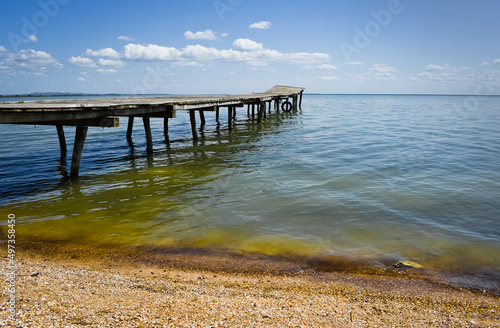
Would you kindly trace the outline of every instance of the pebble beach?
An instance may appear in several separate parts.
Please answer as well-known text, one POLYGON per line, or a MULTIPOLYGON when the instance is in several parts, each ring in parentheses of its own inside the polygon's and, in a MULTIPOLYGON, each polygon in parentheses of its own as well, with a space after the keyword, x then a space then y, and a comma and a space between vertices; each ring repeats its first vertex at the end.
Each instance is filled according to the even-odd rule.
MULTIPOLYGON (((357 268, 323 271, 312 268, 296 260, 253 255, 243 256, 196 250, 173 250, 124 247, 96 247, 56 242, 28 242, 17 252, 16 299, 17 316, 15 322, 9 319, 7 296, 8 282, 2 278, 1 290, 0 323, 1 327, 500 327, 500 304, 498 296, 491 293, 434 282, 419 273, 419 269, 377 269, 357 268)), ((2 275, 6 270, 6 247, 2 247, 2 275)))

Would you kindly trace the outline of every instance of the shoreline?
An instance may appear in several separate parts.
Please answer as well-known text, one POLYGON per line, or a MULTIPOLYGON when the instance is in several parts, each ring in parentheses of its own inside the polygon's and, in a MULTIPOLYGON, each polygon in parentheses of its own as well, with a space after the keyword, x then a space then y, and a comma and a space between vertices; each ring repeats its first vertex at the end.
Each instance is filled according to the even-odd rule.
MULTIPOLYGON (((438 274, 432 270, 367 268, 362 265, 356 266, 339 260, 336 266, 324 271, 317 263, 314 268, 303 259, 281 258, 251 254, 244 256, 204 249, 193 250, 152 247, 89 246, 63 242, 23 241, 16 253, 17 269, 17 294, 18 323, 23 327, 43 326, 54 327, 65 325, 72 327, 98 326, 103 327, 144 327, 167 326, 171 327, 212 326, 226 327, 237 326, 277 326, 301 327, 322 326, 349 327, 381 326, 414 327, 441 326, 460 327, 500 327, 500 307, 499 296, 431 280, 438 274)), ((7 283, 2 279, 1 308, 5 309, 7 283)), ((2 246, 2 273, 5 274, 7 248, 2 246)), ((0 324, 7 325, 6 311, 1 311, 0 324)))

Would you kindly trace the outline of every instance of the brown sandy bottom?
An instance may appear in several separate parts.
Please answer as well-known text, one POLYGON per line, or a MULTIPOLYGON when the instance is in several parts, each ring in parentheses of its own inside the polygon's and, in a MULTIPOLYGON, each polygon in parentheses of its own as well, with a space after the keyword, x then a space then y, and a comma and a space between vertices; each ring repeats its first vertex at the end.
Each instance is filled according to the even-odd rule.
POLYGON ((17 272, 16 282, 17 314, 16 322, 9 321, 7 308, 8 286, 5 276, 7 263, 7 248, 5 242, 1 248, 2 270, 0 309, 0 326, 13 327, 500 327, 500 301, 498 296, 466 288, 460 288, 431 281, 438 274, 423 269, 367 268, 361 263, 348 263, 341 259, 331 260, 326 273, 323 261, 313 261, 296 258, 280 258, 251 254, 242 256, 209 250, 177 250, 165 248, 111 247, 81 245, 62 242, 24 242, 16 250, 17 272))

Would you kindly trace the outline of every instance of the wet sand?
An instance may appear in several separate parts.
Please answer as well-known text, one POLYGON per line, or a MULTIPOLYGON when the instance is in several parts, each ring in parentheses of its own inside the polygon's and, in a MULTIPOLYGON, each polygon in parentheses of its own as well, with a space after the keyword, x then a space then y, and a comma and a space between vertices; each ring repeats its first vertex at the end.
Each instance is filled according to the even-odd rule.
MULTIPOLYGON (((254 254, 236 255, 214 250, 178 250, 166 248, 150 248, 98 246, 94 247, 63 242, 36 241, 24 241, 16 251, 17 268, 16 289, 18 315, 16 323, 9 322, 6 307, 8 283, 3 278, 0 287, 0 326, 23 327, 500 327, 500 301, 498 296, 469 288, 462 288, 436 282, 439 274, 429 269, 366 268, 361 262, 348 262, 342 259, 330 259, 328 267, 323 260, 292 258, 278 258, 254 254)), ((0 252, 2 259, 1 271, 4 278, 7 264, 7 248, 4 242, 0 252)))

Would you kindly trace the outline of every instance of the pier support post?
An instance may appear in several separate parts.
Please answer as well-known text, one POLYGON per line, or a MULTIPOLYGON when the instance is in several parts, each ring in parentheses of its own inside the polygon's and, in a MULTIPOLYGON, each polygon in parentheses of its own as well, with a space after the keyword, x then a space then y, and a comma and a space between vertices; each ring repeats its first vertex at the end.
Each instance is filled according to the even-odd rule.
POLYGON ((252 104, 252 119, 256 118, 255 117, 255 104, 252 104))
POLYGON ((303 93, 303 91, 300 92, 299 109, 300 108, 301 110, 302 106, 301 108, 303 93))
POLYGON ((84 126, 77 126, 76 129, 74 146, 73 151, 71 167, 70 172, 70 177, 77 177, 79 173, 80 164, 84 145, 88 129, 88 127, 84 126))
POLYGON ((134 121, 134 117, 133 116, 129 116, 128 119, 128 124, 127 133, 126 137, 129 142, 133 141, 132 140, 132 133, 134 121))
POLYGON ((260 123, 262 122, 262 118, 264 114, 265 116, 265 103, 260 103, 258 106, 258 117, 257 122, 260 123))
POLYGON ((206 126, 205 125, 206 123, 204 114, 203 110, 199 110, 200 121, 201 123, 200 122, 200 127, 206 126))
POLYGON ((67 152, 67 147, 65 137, 64 130, 62 125, 56 125, 58 136, 60 146, 61 156, 64 157, 66 156, 67 152))
POLYGON ((293 101, 293 110, 296 111, 297 109, 298 97, 299 96, 295 95, 292 97, 293 101))
POLYGON ((232 129, 233 112, 233 110, 232 106, 229 106, 228 109, 228 128, 231 129, 232 129))
POLYGON ((147 147, 146 151, 148 155, 153 153, 153 146, 151 130, 150 123, 150 118, 146 116, 143 116, 143 122, 145 131, 147 147))
POLYGON ((189 110, 190 119, 191 127, 192 132, 193 140, 197 140, 198 138, 198 137, 196 129, 196 123, 195 110, 189 110))
POLYGON ((216 121, 219 125, 220 122, 219 121, 219 108, 217 105, 216 110, 216 121))
POLYGON ((168 119, 169 119, 168 117, 164 117, 163 128, 164 126, 164 135, 167 140, 168 138, 168 119))

